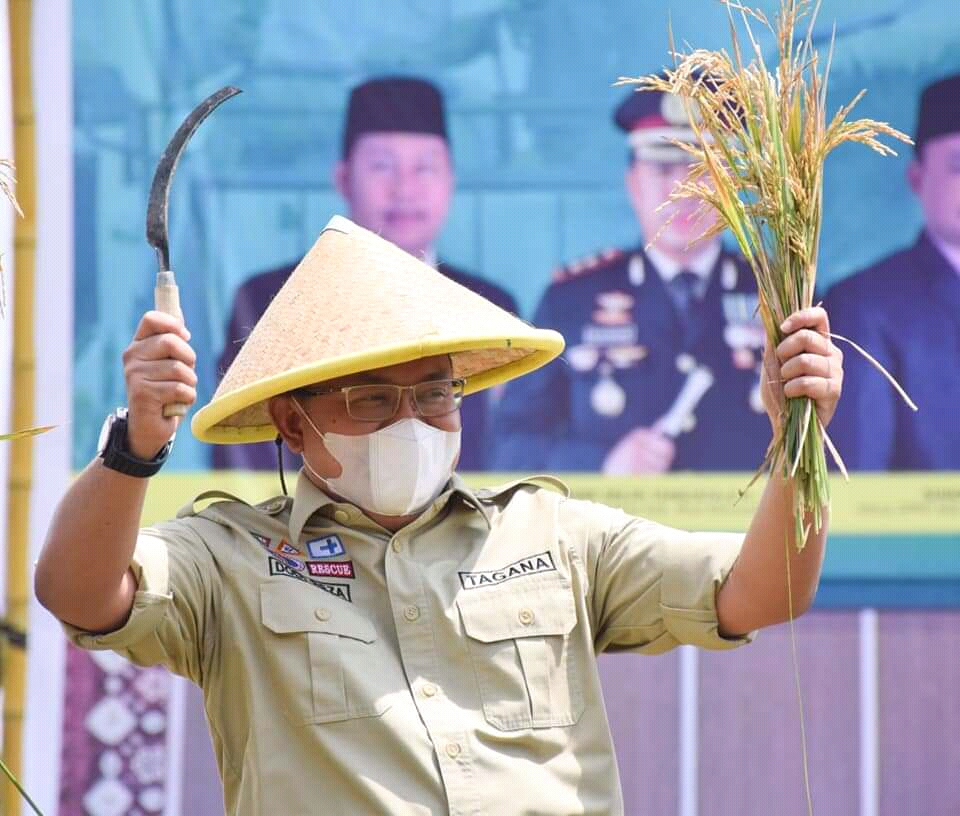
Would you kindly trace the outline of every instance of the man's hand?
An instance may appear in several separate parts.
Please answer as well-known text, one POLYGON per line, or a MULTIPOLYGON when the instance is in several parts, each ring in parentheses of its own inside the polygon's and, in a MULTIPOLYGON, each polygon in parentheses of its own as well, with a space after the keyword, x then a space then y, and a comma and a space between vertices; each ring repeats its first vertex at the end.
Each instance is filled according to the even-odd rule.
POLYGON ((675 457, 676 449, 672 440, 660 432, 647 428, 637 428, 625 435, 608 453, 601 467, 603 473, 609 475, 620 475, 660 473, 668 471, 675 457))
POLYGON ((175 433, 179 417, 163 417, 163 404, 180 403, 191 405, 195 402, 197 378, 195 371, 196 356, 189 344, 190 333, 178 319, 158 311, 148 311, 142 318, 131 343, 123 353, 123 359, 128 405, 128 444, 131 454, 143 460, 151 460, 175 433))
POLYGON ((842 389, 843 373, 843 353, 830 341, 828 315, 822 307, 811 307, 794 312, 780 325, 785 337, 774 351, 768 347, 764 355, 763 394, 764 405, 774 427, 779 427, 787 398, 808 397, 814 400, 816 413, 825 428, 833 415, 842 389))

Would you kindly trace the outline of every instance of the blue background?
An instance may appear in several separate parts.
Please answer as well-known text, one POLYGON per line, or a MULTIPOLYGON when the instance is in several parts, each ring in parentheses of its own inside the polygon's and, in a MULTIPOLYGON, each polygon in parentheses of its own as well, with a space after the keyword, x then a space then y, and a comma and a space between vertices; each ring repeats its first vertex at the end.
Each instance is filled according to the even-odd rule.
MULTIPOLYGON (((253 273, 301 256, 331 214, 346 211, 331 183, 331 169, 338 156, 343 107, 350 87, 375 73, 403 72, 432 78, 445 91, 458 183, 451 214, 438 249, 447 260, 506 286, 529 318, 554 267, 608 247, 636 244, 640 237, 622 185, 627 147, 610 114, 627 90, 610 86, 619 77, 656 71, 668 61, 668 17, 678 42, 712 49, 730 45, 725 12, 714 0, 677 0, 655 4, 609 0, 593 3, 569 0, 366 0, 235 0, 229 3, 199 3, 194 0, 81 0, 74 10, 76 256, 74 464, 79 469, 92 457, 102 416, 125 400, 120 356, 144 310, 151 307, 156 260, 143 235, 146 200, 156 160, 183 116, 204 96, 225 84, 237 84, 245 93, 222 106, 196 134, 179 167, 171 192, 170 253, 199 361, 201 405, 212 395, 216 364, 234 288, 253 273)), ((960 36, 953 11, 929 0, 834 0, 823 4, 817 32, 824 55, 835 22, 837 38, 831 81, 831 111, 866 87, 870 91, 855 111, 912 133, 919 91, 928 81, 960 69, 960 36)), ((898 158, 882 158, 859 146, 844 146, 828 161, 820 279, 822 287, 912 240, 922 220, 903 177, 911 149, 900 145, 898 158)), ((178 437, 170 467, 182 470, 206 468, 206 451, 184 430, 178 437)), ((772 57, 772 38, 762 40, 772 57)))

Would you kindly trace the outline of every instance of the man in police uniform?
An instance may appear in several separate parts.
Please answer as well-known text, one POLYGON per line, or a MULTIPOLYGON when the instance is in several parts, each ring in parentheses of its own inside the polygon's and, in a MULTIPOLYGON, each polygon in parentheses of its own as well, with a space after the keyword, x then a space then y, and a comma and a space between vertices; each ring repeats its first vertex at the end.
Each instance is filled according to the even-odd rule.
MULTIPOLYGON (((138 531, 148 478, 161 467, 177 424, 161 406, 195 399, 194 357, 184 327, 167 314, 148 312, 123 358, 130 410, 107 418, 98 456, 72 484, 57 510, 36 569, 36 593, 83 649, 113 649, 141 665, 162 664, 201 685, 229 814, 347 814, 489 816, 493 814, 622 815, 623 805, 595 655, 606 650, 659 654, 683 642, 717 650, 746 643, 755 629, 786 620, 809 607, 816 590, 827 528, 811 529, 801 553, 794 544, 793 484, 776 472, 769 480, 747 534, 687 533, 527 481, 475 493, 456 476, 462 391, 496 384, 541 366, 561 351, 562 337, 527 325, 366 230, 335 217, 271 304, 208 404, 193 417, 192 430, 202 441, 237 442, 281 436, 305 461, 294 493, 252 506, 216 491, 191 502, 174 520, 138 531)), ((786 397, 810 396, 825 426, 838 399, 843 369, 822 309, 807 309, 783 322, 784 340, 769 357, 764 397, 772 423, 781 422, 786 397)))
MULTIPOLYGON (((334 170, 334 183, 348 205, 352 219, 437 268, 441 273, 514 314, 518 311, 514 300, 505 289, 438 259, 435 244, 448 214, 454 187, 454 175, 441 92, 430 82, 414 77, 378 77, 356 86, 350 94, 344 127, 341 158, 334 170)), ((221 374, 229 368, 245 338, 295 267, 296 262, 254 276, 240 287, 235 296, 218 370, 221 374)), ((461 469, 481 470, 488 422, 488 402, 485 396, 466 400, 463 405, 464 433, 461 469)), ((277 451, 269 442, 250 445, 213 447, 212 460, 214 468, 265 469, 277 467, 277 451)), ((285 451, 286 467, 296 469, 301 462, 285 451)))
POLYGON ((932 83, 921 94, 915 137, 915 155, 908 168, 908 181, 923 210, 925 225, 912 245, 876 262, 872 266, 831 287, 825 300, 836 332, 866 348, 897 380, 920 408, 915 413, 866 359, 854 352, 848 353, 845 395, 830 434, 848 468, 860 470, 960 470, 960 423, 956 420, 960 398, 960 73, 932 83))
POLYGON ((620 474, 674 470, 755 470, 770 434, 760 399, 759 376, 764 332, 756 316, 757 296, 753 277, 743 258, 724 249, 719 238, 700 240, 717 216, 688 201, 665 204, 676 184, 687 176, 689 156, 667 140, 694 140, 682 103, 672 95, 655 92, 631 93, 615 111, 615 123, 629 135, 632 160, 626 172, 626 187, 648 248, 611 249, 560 270, 541 300, 533 322, 561 331, 567 342, 566 358, 512 384, 496 415, 496 449, 492 469, 591 471, 620 474))

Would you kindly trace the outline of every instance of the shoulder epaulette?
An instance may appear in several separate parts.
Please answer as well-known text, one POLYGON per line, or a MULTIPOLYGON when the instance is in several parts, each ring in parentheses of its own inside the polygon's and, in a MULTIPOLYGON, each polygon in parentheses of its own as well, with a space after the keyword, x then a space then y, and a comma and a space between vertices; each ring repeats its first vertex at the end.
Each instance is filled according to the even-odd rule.
POLYGON ((560 283, 601 269, 620 258, 625 254, 623 250, 616 248, 609 248, 598 253, 557 268, 553 272, 552 279, 554 283, 560 283))

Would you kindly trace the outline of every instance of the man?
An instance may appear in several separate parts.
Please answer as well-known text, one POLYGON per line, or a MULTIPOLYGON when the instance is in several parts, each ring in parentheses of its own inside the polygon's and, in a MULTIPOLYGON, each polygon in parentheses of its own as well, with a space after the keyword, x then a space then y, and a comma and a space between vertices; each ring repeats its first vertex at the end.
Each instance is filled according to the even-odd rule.
POLYGON ((831 287, 825 300, 836 332, 865 348, 904 388, 920 409, 914 412, 865 357, 849 353, 846 396, 830 434, 848 468, 860 470, 960 470, 960 424, 956 420, 960 398, 960 73, 932 83, 921 94, 915 137, 915 155, 907 170, 908 182, 922 209, 925 225, 913 245, 876 262, 873 266, 831 287))
POLYGON ((668 140, 694 141, 681 100, 669 94, 633 91, 616 110, 615 123, 628 134, 632 156, 625 175, 626 189, 648 247, 612 249, 563 269, 544 295, 534 318, 535 324, 557 329, 568 341, 565 358, 510 386, 512 393, 499 404, 493 469, 520 470, 600 471, 610 474, 652 473, 673 470, 755 470, 770 434, 761 405, 759 378, 763 332, 756 315, 757 297, 754 279, 743 259, 723 249, 719 237, 702 238, 717 217, 689 202, 669 202, 670 194, 689 172, 689 156, 668 140))
MULTIPOLYGON (((404 77, 374 78, 354 88, 350 95, 344 127, 341 158, 334 168, 334 184, 348 205, 352 219, 437 268, 443 274, 511 312, 518 312, 513 297, 500 287, 439 260, 434 246, 447 216, 454 187, 454 174, 441 93, 435 86, 423 79, 404 77)), ((227 370, 253 326, 297 264, 292 263, 250 278, 236 293, 218 369, 221 374, 227 370)), ((460 468, 464 470, 480 470, 483 466, 488 407, 485 396, 465 400, 462 411, 465 428, 460 468)), ((213 448, 214 468, 265 469, 277 467, 277 451, 268 443, 213 448)), ((287 467, 299 467, 299 457, 286 456, 287 467)))
MULTIPOLYGON (((227 442, 280 437, 305 460, 295 492, 255 506, 224 499, 201 509, 194 501, 171 522, 137 531, 147 483, 166 455, 177 421, 163 417, 162 404, 195 399, 194 357, 184 327, 160 312, 146 313, 124 358, 129 414, 108 420, 100 455, 74 482, 58 508, 36 568, 36 593, 82 648, 116 650, 141 665, 161 663, 201 685, 230 814, 425 814, 576 813, 609 816, 624 812, 595 657, 604 650, 661 653, 683 642, 724 649, 749 641, 754 630, 789 618, 786 557, 789 552, 792 600, 798 614, 811 605, 818 579, 827 529, 811 530, 802 553, 793 545, 792 483, 771 476, 747 535, 681 532, 523 480, 492 490, 471 491, 454 473, 460 437, 459 397, 539 367, 562 350, 559 334, 530 327, 366 230, 335 217, 275 298, 207 405, 192 420, 201 440, 227 442)), ((785 397, 810 396, 826 425, 839 395, 842 367, 822 309, 808 309, 787 318, 782 345, 768 354, 765 399, 772 423, 780 423, 785 397)))

